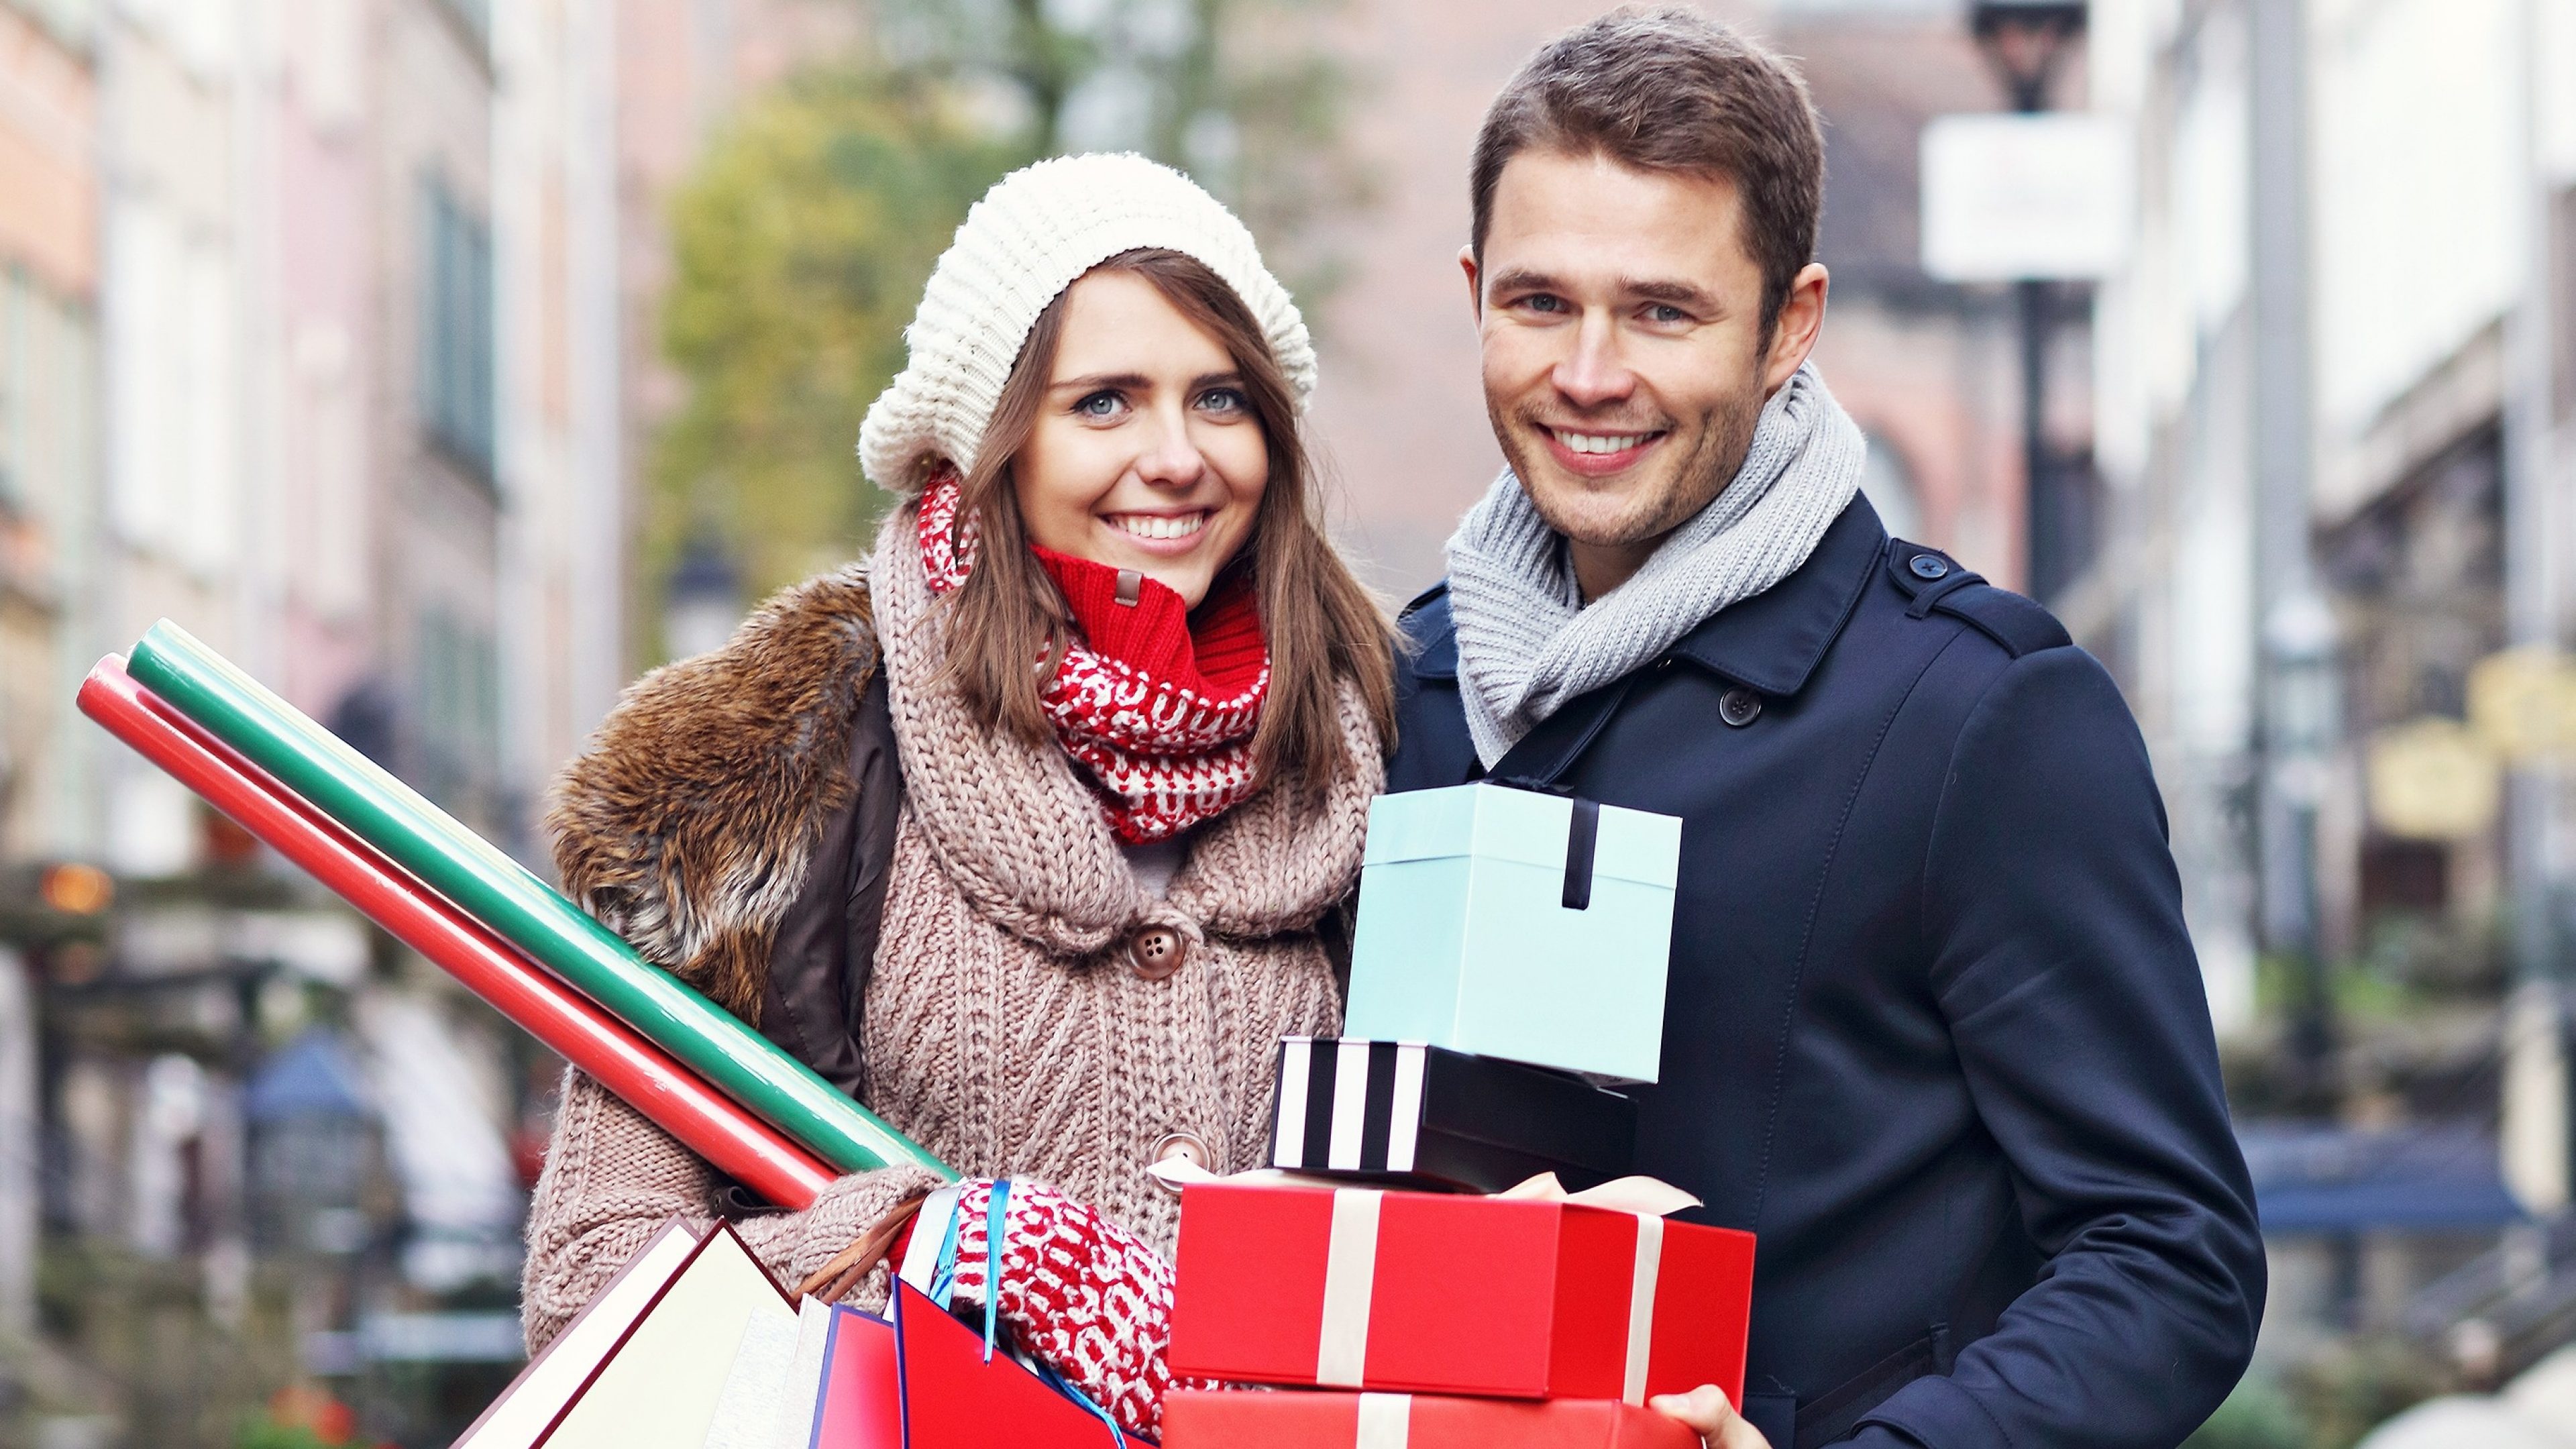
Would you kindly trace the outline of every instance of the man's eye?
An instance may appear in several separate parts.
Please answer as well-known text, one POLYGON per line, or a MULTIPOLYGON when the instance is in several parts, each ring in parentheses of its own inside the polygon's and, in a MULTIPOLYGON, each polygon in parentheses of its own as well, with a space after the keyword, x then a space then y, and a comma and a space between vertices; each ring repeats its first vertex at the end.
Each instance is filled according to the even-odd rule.
POLYGON ((1570 310, 1563 299, 1550 294, 1535 294, 1523 299, 1523 305, 1531 310, 1546 313, 1558 313, 1570 310))
POLYGON ((1676 324, 1688 320, 1687 314, 1677 307, 1667 304, 1657 304, 1649 308, 1649 319, 1660 324, 1676 324))
POLYGON ((1097 418, 1113 417, 1123 408, 1124 400, 1116 391, 1105 389, 1085 396, 1076 404, 1074 410, 1077 414, 1097 418))

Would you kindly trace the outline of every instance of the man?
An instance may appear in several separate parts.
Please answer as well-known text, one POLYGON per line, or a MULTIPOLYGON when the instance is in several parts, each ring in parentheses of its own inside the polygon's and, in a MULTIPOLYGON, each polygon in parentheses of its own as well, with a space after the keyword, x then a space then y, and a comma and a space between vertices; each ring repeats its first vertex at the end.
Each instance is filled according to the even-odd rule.
MULTIPOLYGON (((1858 488, 1865 444, 1806 360, 1824 319, 1828 276, 1812 259, 1821 194, 1820 126, 1795 73, 1716 23, 1678 10, 1608 15, 1542 49, 1492 104, 1473 161, 1473 241, 1461 256, 1478 320, 1490 420, 1510 467, 1449 543, 1449 581, 1415 602, 1392 789, 1434 788, 1490 775, 1684 820, 1661 1081, 1642 1089, 1638 1167, 1705 1198, 1703 1219, 1760 1235, 1745 1416, 1774 1447, 2174 1446, 2227 1394, 2251 1353, 2264 1289, 2263 1253, 2146 752, 2114 684, 2045 611, 1926 547, 1889 539, 1858 488)), ((1659 1402, 1728 1448, 1757 1442, 1712 1390, 1659 1402)))

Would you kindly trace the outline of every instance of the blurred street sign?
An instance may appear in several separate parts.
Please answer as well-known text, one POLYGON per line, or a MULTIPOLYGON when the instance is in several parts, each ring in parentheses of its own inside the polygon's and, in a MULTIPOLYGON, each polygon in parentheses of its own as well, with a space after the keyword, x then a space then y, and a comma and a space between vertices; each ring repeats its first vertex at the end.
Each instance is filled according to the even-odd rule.
POLYGON ((2028 280, 2092 280, 2116 270, 2128 253, 2134 212, 2134 174, 2128 138, 2113 119, 2086 113, 2054 112, 2034 114, 1963 114, 1936 118, 1921 132, 1921 265, 1935 279, 1958 283, 2028 280))
POLYGON ((2490 828, 2496 819, 2501 796, 2500 770, 2495 755, 2474 731, 2454 719, 2427 718, 2381 730, 2369 742, 2366 765, 2369 813, 2373 824, 2389 835, 2410 839, 2455 840, 2476 835, 2490 828))
POLYGON ((2527 645, 2506 649, 2482 659, 2470 669, 2465 686, 2468 721, 2490 748, 2508 761, 2519 762, 2576 749, 2576 665, 2547 645, 2527 645))

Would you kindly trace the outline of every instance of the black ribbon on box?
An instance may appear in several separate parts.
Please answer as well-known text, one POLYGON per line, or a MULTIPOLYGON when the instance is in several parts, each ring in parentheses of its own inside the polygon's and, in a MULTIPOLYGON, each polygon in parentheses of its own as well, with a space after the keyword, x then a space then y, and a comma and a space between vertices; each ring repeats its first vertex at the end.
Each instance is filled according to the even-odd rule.
POLYGON ((1631 1172, 1638 1113, 1632 1099, 1560 1071, 1424 1045, 1350 1038, 1289 1037, 1282 1041, 1271 1166, 1294 1171, 1342 1175, 1427 1188, 1497 1192, 1544 1172, 1555 1172, 1568 1190, 1579 1190, 1631 1172))
POLYGON ((1601 804, 1573 794, 1569 787, 1525 777, 1489 777, 1484 783, 1567 798, 1572 804, 1560 905, 1567 910, 1588 910, 1591 898, 1601 804))

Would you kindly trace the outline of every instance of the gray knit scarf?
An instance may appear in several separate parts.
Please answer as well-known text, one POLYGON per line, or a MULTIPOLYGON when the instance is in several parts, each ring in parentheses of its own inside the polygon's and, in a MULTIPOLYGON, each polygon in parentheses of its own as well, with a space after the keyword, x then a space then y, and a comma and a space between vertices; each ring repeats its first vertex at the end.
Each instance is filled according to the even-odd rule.
POLYGON ((1717 611, 1768 590, 1799 567, 1859 488, 1866 441, 1809 362, 1765 403, 1743 464, 1723 492, 1670 536, 1628 581, 1588 605, 1583 605, 1563 540, 1541 519, 1515 476, 1507 469, 1464 520, 1446 550, 1465 711, 1475 748, 1487 768, 1565 703, 1641 667, 1717 611))

